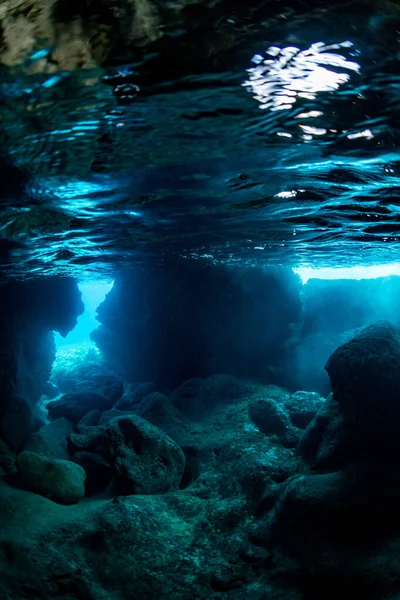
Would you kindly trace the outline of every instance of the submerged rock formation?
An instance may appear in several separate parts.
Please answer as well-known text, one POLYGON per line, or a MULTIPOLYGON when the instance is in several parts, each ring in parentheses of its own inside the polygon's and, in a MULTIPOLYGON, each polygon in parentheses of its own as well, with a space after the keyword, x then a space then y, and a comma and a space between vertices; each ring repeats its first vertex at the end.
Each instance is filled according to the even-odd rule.
POLYGON ((74 504, 84 497, 84 483, 86 478, 86 474, 83 468, 79 465, 68 460, 57 459, 49 457, 29 451, 22 451, 17 458, 17 467, 22 476, 22 481, 27 488, 46 497, 59 501, 66 504, 74 504))
POLYGON ((37 407, 38 402, 49 378, 55 354, 53 331, 58 331, 64 336, 75 326, 77 317, 83 312, 83 304, 75 281, 69 279, 49 278, 50 279, 22 282, 10 282, 0 286, 0 330, 2 342, 0 354, 0 438, 13 453, 19 452, 32 433, 38 430, 43 423, 37 407))
POLYGON ((101 326, 91 335, 102 351, 108 364, 130 382, 149 381, 168 390, 193 377, 202 377, 221 372, 266 382, 282 381, 286 375, 285 362, 290 346, 295 340, 302 316, 302 307, 299 297, 300 283, 290 270, 272 269, 239 269, 232 267, 206 265, 188 261, 180 261, 159 267, 137 267, 134 272, 116 281, 112 290, 98 310, 101 326))
POLYGON ((255 526, 254 540, 280 557, 286 564, 281 573, 282 577, 293 581, 306 597, 316 598, 324 588, 324 598, 335 598, 350 585, 359 597, 378 599, 398 594, 400 590, 399 561, 391 555, 400 538, 400 520, 398 514, 400 479, 397 463, 400 434, 399 404, 400 388, 399 366, 400 362, 400 330, 389 323, 382 322, 366 328, 359 335, 336 350, 325 365, 331 381, 333 394, 321 408, 305 431, 297 450, 308 466, 301 475, 291 477, 281 489, 274 508, 265 519, 255 526))
POLYGON ((0 327, 2 342, 0 359, 1 371, 0 383, 4 397, 12 395, 19 395, 34 404, 39 398, 49 378, 55 354, 55 350, 52 332, 56 331, 64 336, 76 326, 77 318, 83 311, 83 303, 75 281, 67 278, 49 278, 49 279, 21 282, 10 282, 1 285, 0 304, 0 327))
POLYGON ((30 452, 22 452, 17 459, 23 485, 37 494, 0 483, 0 567, 3 589, 15 598, 23 597, 25 588, 42 597, 80 595, 90 599, 138 596, 153 599, 167 594, 178 600, 197 598, 217 600, 222 595, 237 600, 247 597, 264 600, 266 591, 278 599, 297 598, 296 592, 285 585, 274 585, 266 569, 268 553, 248 540, 248 526, 266 487, 278 486, 298 469, 298 461, 293 450, 280 445, 280 426, 272 427, 267 435, 258 429, 249 416, 249 407, 261 398, 268 398, 285 412, 284 402, 292 397, 290 393, 277 387, 249 384, 230 376, 216 375, 210 378, 186 383, 170 397, 153 391, 128 410, 103 412, 96 425, 76 425, 78 433, 70 435, 71 440, 94 431, 97 437, 97 445, 94 451, 77 451, 73 443, 69 445, 70 458, 86 472, 85 491, 86 501, 73 507, 63 506, 65 502, 75 502, 79 495, 71 495, 71 477, 74 472, 67 461, 54 459, 30 452), (33 520, 22 536, 18 536, 18 523, 9 512, 10 501, 16 506, 21 514, 26 510, 34 511, 33 520), (34 456, 35 472, 47 464, 46 477, 29 479, 31 470, 25 468, 34 456), (5 565, 4 547, 15 556, 10 565, 5 565), (35 570, 29 558, 29 548, 35 548, 35 570), (17 574, 23 561, 27 562, 22 580, 17 574), (191 388, 191 401, 184 403, 185 393, 191 388), (63 480, 61 469, 67 469, 63 480), (9 527, 2 526, 6 518, 9 527))
MULTIPOLYGON (((400 592, 400 520, 398 514, 400 482, 396 459, 399 450, 400 422, 398 415, 400 347, 400 330, 383 321, 366 329, 334 352, 326 366, 334 392, 325 400, 313 392, 293 392, 275 385, 257 384, 220 374, 185 381, 169 395, 154 390, 154 384, 129 384, 121 411, 121 397, 112 408, 102 400, 96 409, 91 402, 80 406, 86 413, 78 422, 78 393, 65 395, 62 402, 64 416, 47 424, 29 438, 16 460, 17 473, 7 444, 0 445, 0 463, 9 474, 0 479, 0 574, 5 597, 24 598, 28 593, 33 597, 87 598, 93 600, 137 596, 156 600, 167 592, 171 600, 219 600, 222 595, 229 600, 267 600, 336 600, 346 589, 365 600, 395 598, 400 592), (27 514, 30 527, 20 526, 27 514)), ((99 373, 92 371, 94 384, 99 373)))

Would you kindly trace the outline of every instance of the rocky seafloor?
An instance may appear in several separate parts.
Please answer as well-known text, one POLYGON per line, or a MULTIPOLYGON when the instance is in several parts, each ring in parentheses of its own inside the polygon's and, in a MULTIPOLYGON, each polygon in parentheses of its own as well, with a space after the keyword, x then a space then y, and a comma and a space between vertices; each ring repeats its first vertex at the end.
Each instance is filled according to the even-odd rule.
POLYGON ((46 403, 47 422, 22 398, 1 412, 0 569, 1 593, 5 600, 29 598, 110 600, 167 598, 174 599, 337 599, 342 593, 351 593, 353 598, 395 600, 400 592, 400 476, 397 463, 400 447, 399 397, 400 393, 400 330, 385 321, 368 327, 333 353, 326 366, 333 391, 326 399, 313 392, 293 392, 275 385, 260 385, 223 374, 187 380, 167 396, 149 382, 126 384, 99 364, 82 364, 72 372, 60 371, 52 378, 59 388, 48 389, 49 396, 64 391, 46 403))

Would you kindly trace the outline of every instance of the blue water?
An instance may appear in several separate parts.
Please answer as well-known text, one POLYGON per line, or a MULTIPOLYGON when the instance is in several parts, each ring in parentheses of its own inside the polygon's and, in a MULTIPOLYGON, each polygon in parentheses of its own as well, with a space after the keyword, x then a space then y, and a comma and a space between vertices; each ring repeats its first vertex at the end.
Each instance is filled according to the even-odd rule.
POLYGON ((68 345, 77 345, 90 342, 90 333, 100 325, 96 316, 96 311, 98 307, 104 300, 108 292, 112 289, 113 281, 91 281, 87 282, 81 282, 77 285, 82 295, 82 299, 85 308, 83 314, 78 317, 78 321, 76 326, 64 339, 59 333, 55 333, 55 340, 57 348, 68 345))
POLYGON ((122 55, 91 69, 77 69, 52 73, 28 70, 49 58, 53 49, 41 44, 19 67, 3 68, 0 95, 1 144, 10 164, 25 179, 22 188, 7 185, 1 196, 0 235, 6 242, 7 260, 2 268, 7 277, 59 273, 83 278, 110 278, 126 265, 143 259, 161 261, 168 254, 236 264, 283 264, 298 268, 324 268, 383 265, 397 262, 399 234, 399 131, 400 87, 398 13, 395 3, 376 7, 370 3, 348 3, 344 6, 284 8, 280 13, 260 19, 235 16, 223 22, 234 40, 228 50, 220 50, 194 58, 195 49, 181 50, 186 38, 175 31, 161 41, 156 52, 143 53, 135 62, 122 55))

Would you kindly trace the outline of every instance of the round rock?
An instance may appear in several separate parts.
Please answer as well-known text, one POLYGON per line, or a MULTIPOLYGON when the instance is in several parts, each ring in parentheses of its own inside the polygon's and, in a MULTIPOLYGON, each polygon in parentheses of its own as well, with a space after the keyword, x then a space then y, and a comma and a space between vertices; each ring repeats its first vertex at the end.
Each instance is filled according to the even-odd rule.
POLYGON ((374 453, 382 449, 392 451, 399 446, 400 420, 400 330, 387 322, 380 322, 366 328, 355 338, 338 348, 329 359, 326 368, 329 375, 334 396, 339 405, 345 421, 348 426, 353 428, 353 435, 365 440, 374 453))
POLYGON ((36 493, 64 504, 74 504, 84 497, 86 473, 84 469, 79 465, 70 461, 54 459, 54 458, 42 456, 33 452, 25 451, 18 455, 17 460, 17 467, 22 476, 23 481, 27 488, 36 493))

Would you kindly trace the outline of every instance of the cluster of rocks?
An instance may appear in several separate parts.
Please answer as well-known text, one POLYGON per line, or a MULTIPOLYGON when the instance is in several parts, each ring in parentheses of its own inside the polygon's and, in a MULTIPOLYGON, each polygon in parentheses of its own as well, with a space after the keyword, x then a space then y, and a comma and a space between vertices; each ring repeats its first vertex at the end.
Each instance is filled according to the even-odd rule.
POLYGON ((152 383, 123 385, 115 375, 92 373, 90 389, 76 389, 46 404, 51 421, 34 433, 17 453, 14 470, 1 484, 0 519, 8 522, 0 538, 0 572, 7 598, 39 597, 114 599, 133 597, 216 600, 222 595, 230 600, 256 599, 297 600, 335 599, 350 588, 355 597, 376 600, 395 598, 400 592, 400 522, 397 509, 400 496, 400 479, 396 462, 399 450, 400 332, 387 322, 367 328, 332 354, 327 366, 333 393, 326 399, 312 392, 291 392, 275 385, 257 385, 226 375, 189 379, 168 396, 157 391, 152 383), (30 505, 31 525, 22 538, 18 535, 20 520, 10 506, 17 505, 21 513, 30 505), (18 573, 24 563, 23 581, 18 573), (30 557, 35 547, 35 563, 30 557))
MULTIPOLYGON (((77 502, 84 497, 105 492, 107 496, 138 494, 160 494, 184 488, 197 477, 200 463, 197 457, 200 443, 214 434, 214 422, 209 429, 204 421, 208 414, 223 416, 233 403, 237 405, 242 420, 244 410, 246 422, 236 423, 239 428, 257 432, 257 436, 273 436, 284 449, 293 449, 298 442, 301 430, 309 423, 322 401, 318 394, 302 392, 293 395, 277 387, 267 387, 244 383, 230 376, 221 375, 189 380, 182 385, 169 397, 156 391, 154 383, 142 383, 125 385, 116 375, 101 373, 95 364, 77 370, 73 384, 69 374, 64 373, 56 380, 62 389, 74 389, 48 402, 46 408, 51 422, 43 425, 29 437, 21 429, 18 446, 13 445, 17 455, 10 463, 11 471, 15 464, 22 478, 21 483, 28 489, 65 504, 77 502)), ((14 432, 10 430, 15 442, 14 432)))

